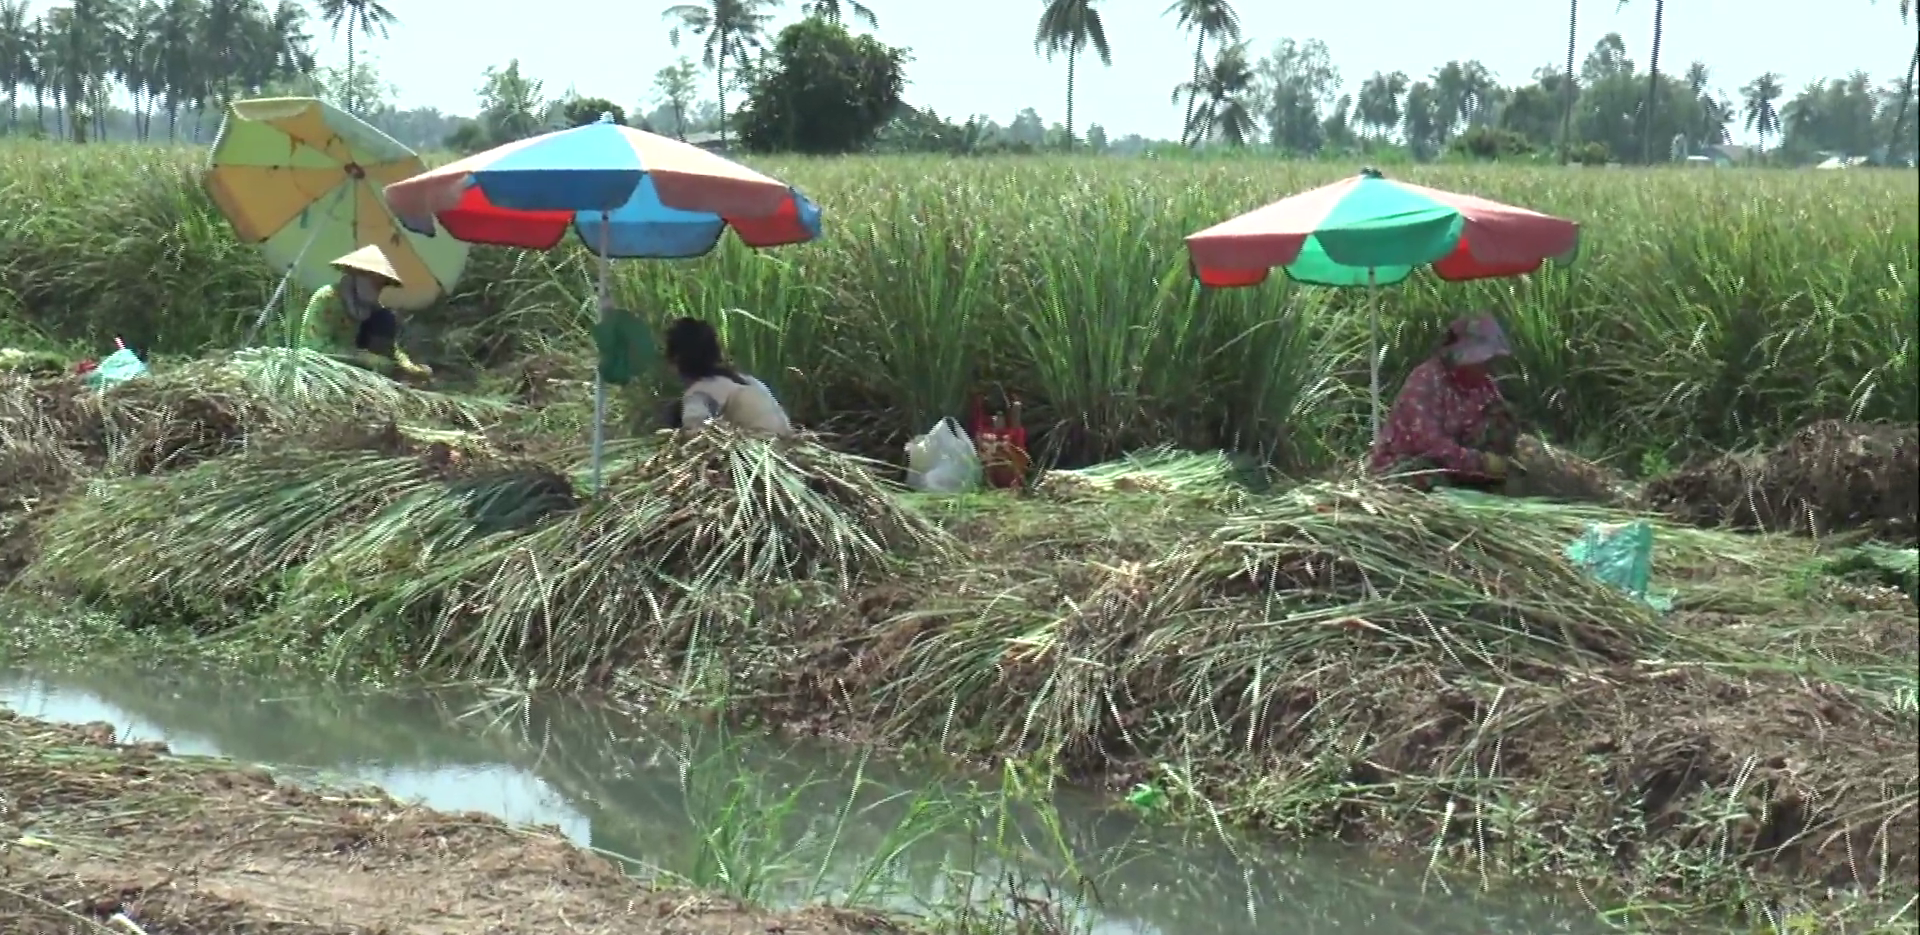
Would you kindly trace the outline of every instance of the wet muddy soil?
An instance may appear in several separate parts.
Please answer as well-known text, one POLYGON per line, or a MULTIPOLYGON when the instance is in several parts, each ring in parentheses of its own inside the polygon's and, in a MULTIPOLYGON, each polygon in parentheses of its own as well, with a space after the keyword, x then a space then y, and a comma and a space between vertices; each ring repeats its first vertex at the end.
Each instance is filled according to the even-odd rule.
POLYGON ((371 791, 314 791, 230 763, 175 759, 157 745, 119 745, 107 726, 61 727, 0 711, 0 911, 8 935, 256 935, 841 935, 900 931, 876 916, 823 908, 791 913, 771 913, 708 894, 648 886, 550 831, 514 828, 485 815, 435 813, 371 791))

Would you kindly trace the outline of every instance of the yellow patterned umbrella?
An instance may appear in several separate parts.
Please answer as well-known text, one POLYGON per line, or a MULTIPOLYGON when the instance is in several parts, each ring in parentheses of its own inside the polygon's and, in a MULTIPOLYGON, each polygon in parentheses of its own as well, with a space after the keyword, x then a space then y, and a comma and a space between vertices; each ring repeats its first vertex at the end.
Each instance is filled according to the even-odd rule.
POLYGON ((424 173, 426 166, 417 154, 368 124, 324 102, 310 98, 272 98, 233 102, 216 139, 206 183, 211 195, 242 241, 260 246, 270 263, 311 290, 336 280, 339 275, 329 262, 364 246, 378 246, 397 271, 402 284, 383 290, 381 302, 397 310, 415 310, 431 304, 457 283, 464 270, 469 246, 450 236, 421 236, 399 225, 381 194, 387 185, 424 173))

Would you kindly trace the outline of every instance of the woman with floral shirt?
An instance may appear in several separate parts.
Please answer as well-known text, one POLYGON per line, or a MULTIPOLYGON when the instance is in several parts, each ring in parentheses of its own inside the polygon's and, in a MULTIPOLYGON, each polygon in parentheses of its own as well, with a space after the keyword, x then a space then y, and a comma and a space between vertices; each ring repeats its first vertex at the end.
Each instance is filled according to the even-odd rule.
POLYGON ((1370 468, 1376 474, 1396 476, 1425 489, 1438 485, 1493 488, 1504 482, 1518 437, 1517 426, 1488 369, 1489 362, 1512 353, 1503 331, 1491 315, 1460 319, 1452 324, 1438 353, 1414 368, 1393 403, 1371 455, 1370 468))

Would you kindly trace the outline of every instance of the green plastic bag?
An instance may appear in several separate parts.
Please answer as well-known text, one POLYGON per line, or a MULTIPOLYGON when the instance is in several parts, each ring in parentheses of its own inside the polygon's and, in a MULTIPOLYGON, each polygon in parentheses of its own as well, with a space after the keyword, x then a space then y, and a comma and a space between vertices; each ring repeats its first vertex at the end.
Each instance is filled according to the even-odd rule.
POLYGON ((95 369, 86 374, 82 381, 90 388, 100 390, 148 374, 148 368, 131 349, 122 348, 100 361, 95 369))
POLYGON ((1589 524, 1582 537, 1568 544, 1565 550, 1568 559, 1597 579, 1618 588, 1658 609, 1668 609, 1671 602, 1652 593, 1651 586, 1654 539, 1653 527, 1649 522, 1642 520, 1621 524, 1589 524))
POLYGON ((610 385, 626 385, 641 379, 657 360, 658 354, 651 329, 633 312, 622 309, 610 309, 603 313, 593 331, 598 355, 598 367, 601 378, 610 385))

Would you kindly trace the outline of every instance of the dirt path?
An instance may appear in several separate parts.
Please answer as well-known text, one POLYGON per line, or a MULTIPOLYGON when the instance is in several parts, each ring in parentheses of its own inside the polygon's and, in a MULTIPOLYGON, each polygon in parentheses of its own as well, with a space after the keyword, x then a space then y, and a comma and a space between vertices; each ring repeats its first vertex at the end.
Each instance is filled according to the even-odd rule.
POLYGON ((485 815, 439 813, 374 794, 307 791, 222 763, 172 758, 158 745, 119 745, 106 725, 66 728, 0 711, 0 915, 7 935, 528 935, 844 935, 901 931, 874 917, 826 909, 776 915, 697 893, 650 888, 624 875, 610 863, 550 833, 516 829, 485 815))

